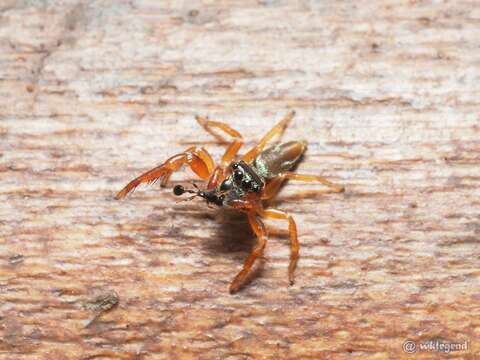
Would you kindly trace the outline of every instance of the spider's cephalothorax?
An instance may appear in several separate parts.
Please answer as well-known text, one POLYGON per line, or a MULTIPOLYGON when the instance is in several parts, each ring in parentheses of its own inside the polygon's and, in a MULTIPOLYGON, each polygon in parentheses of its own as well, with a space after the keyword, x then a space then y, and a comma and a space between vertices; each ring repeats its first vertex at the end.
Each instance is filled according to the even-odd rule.
POLYGON ((159 166, 141 175, 129 183, 115 197, 120 200, 142 183, 151 183, 161 179, 161 185, 166 185, 170 175, 184 164, 188 164, 199 177, 207 182, 206 188, 202 190, 195 185, 195 189, 186 189, 180 185, 176 185, 173 190, 175 195, 180 196, 186 193, 194 194, 188 200, 198 197, 205 199, 207 203, 230 208, 246 212, 250 224, 258 239, 257 244, 246 261, 242 270, 237 274, 230 287, 230 292, 236 292, 244 282, 249 271, 256 259, 262 256, 266 243, 266 235, 263 223, 258 217, 287 220, 289 225, 291 252, 289 268, 289 280, 292 285, 294 272, 298 260, 299 250, 296 225, 292 217, 283 211, 264 207, 264 202, 274 197, 277 193, 284 180, 290 179, 310 182, 318 182, 328 187, 331 192, 344 192, 344 187, 334 184, 319 176, 297 174, 290 171, 299 160, 306 148, 306 141, 293 141, 277 144, 265 149, 266 144, 276 135, 280 135, 294 115, 293 110, 263 137, 256 146, 235 161, 238 152, 243 143, 241 134, 224 123, 197 117, 197 121, 210 133, 221 140, 225 140, 223 136, 217 134, 214 130, 219 130, 233 138, 221 160, 217 166, 205 148, 191 147, 181 153, 173 156, 159 166))
POLYGON ((221 183, 218 190, 221 192, 228 192, 235 191, 240 193, 238 194, 246 194, 252 192, 258 194, 263 188, 265 184, 265 179, 261 178, 257 171, 254 167, 249 165, 243 161, 239 161, 231 164, 232 173, 221 183))
POLYGON ((223 205, 228 206, 232 201, 244 199, 248 196, 259 196, 265 185, 265 179, 258 175, 257 170, 243 161, 231 163, 231 173, 218 187, 216 191, 224 195, 223 205))

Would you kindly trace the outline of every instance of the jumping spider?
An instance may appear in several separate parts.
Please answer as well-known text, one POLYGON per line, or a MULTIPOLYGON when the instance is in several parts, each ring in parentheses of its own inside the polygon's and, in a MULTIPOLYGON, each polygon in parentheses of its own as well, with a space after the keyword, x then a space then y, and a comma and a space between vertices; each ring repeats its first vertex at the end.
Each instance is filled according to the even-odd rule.
POLYGON ((291 254, 288 272, 290 285, 294 283, 294 272, 298 261, 299 249, 296 224, 292 216, 282 210, 264 207, 264 202, 273 198, 277 193, 284 180, 297 180, 309 182, 318 182, 328 187, 331 192, 343 192, 345 187, 334 184, 319 176, 298 174, 290 172, 306 149, 306 141, 293 141, 277 144, 264 149, 268 142, 276 135, 281 135, 290 121, 296 115, 293 111, 288 114, 261 139, 258 144, 237 160, 237 154, 243 143, 242 135, 223 122, 213 121, 197 116, 196 120, 204 129, 221 141, 226 142, 225 137, 212 130, 217 129, 232 138, 218 166, 204 148, 193 146, 171 157, 161 165, 141 175, 130 182, 116 195, 116 199, 122 199, 142 183, 150 183, 160 180, 162 186, 166 185, 171 174, 186 164, 202 179, 208 183, 205 189, 186 189, 178 184, 172 189, 175 195, 180 196, 186 193, 194 194, 191 198, 198 197, 204 198, 208 204, 213 204, 221 207, 235 209, 246 213, 250 225, 257 237, 257 242, 242 269, 233 280, 229 289, 232 294, 240 289, 256 259, 262 256, 266 243, 266 233, 264 225, 260 218, 278 219, 288 221, 289 227, 291 254))

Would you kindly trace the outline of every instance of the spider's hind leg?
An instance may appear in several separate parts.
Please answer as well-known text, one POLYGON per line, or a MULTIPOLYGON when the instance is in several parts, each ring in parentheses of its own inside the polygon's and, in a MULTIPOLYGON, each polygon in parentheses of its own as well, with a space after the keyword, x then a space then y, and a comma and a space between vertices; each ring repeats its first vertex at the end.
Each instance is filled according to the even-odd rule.
POLYGON ((286 180, 295 180, 309 182, 317 182, 327 186, 327 189, 322 189, 315 191, 318 193, 340 193, 345 191, 345 187, 341 185, 335 184, 322 177, 314 175, 304 175, 290 172, 286 172, 279 175, 275 178, 270 181, 265 188, 261 197, 263 201, 264 200, 269 200, 273 198, 278 192, 282 184, 286 180))

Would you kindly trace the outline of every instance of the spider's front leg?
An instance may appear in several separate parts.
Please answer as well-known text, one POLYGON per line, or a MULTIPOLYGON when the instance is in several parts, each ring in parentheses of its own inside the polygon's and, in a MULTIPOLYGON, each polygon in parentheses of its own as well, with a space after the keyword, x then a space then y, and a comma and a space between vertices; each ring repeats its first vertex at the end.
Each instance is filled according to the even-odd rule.
POLYGON ((184 164, 188 164, 193 171, 203 180, 208 180, 210 177, 215 167, 215 163, 209 154, 205 149, 196 147, 191 147, 183 152, 175 155, 166 160, 163 164, 148 171, 133 180, 129 183, 116 195, 115 199, 121 199, 123 198, 141 184, 146 183, 150 184, 160 180, 162 181, 161 185, 165 185, 171 174, 181 168, 184 164))
POLYGON ((223 143, 229 143, 229 144, 223 155, 219 166, 214 169, 211 175, 207 188, 210 190, 216 187, 225 177, 225 169, 234 159, 243 144, 243 139, 240 133, 226 124, 222 122, 207 119, 200 116, 196 116, 196 120, 202 127, 219 141, 223 143), (223 136, 214 131, 215 130, 219 131, 229 136, 232 139, 229 141, 223 136))

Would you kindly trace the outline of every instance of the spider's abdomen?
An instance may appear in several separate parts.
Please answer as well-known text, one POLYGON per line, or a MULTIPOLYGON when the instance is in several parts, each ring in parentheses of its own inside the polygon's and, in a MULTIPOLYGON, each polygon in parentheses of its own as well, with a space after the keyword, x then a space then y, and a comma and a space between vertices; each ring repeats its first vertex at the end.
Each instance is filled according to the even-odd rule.
POLYGON ((252 164, 255 168, 257 174, 263 178, 268 179, 274 178, 280 174, 293 168, 306 149, 306 142, 302 141, 291 141, 284 143, 278 144, 266 149, 256 156, 252 164))

